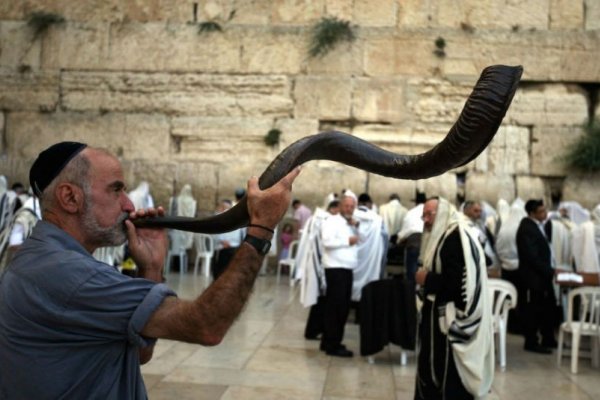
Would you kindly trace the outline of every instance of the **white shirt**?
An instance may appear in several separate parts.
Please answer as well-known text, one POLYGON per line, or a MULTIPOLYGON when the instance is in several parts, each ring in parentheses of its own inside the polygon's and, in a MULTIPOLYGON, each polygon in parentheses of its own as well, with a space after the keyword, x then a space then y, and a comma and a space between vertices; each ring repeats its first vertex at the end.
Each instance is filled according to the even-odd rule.
POLYGON ((339 268, 354 269, 358 263, 358 249, 356 245, 350 245, 349 240, 351 236, 358 236, 356 229, 348 224, 348 222, 339 214, 327 218, 323 222, 321 228, 321 235, 324 251, 322 263, 325 268, 339 268))

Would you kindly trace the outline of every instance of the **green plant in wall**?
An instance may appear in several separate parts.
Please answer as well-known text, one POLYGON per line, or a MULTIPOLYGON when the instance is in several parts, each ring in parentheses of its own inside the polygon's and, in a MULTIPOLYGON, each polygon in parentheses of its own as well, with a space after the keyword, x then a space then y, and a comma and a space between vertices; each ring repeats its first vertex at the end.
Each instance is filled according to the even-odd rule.
POLYGON ((310 57, 321 57, 326 54, 342 41, 351 42, 355 40, 355 35, 351 26, 350 22, 338 19, 335 17, 326 17, 328 18, 323 18, 313 26, 311 33, 311 38, 309 52, 310 57))
POLYGON ((33 41, 46 32, 50 26, 64 23, 65 21, 64 17, 58 14, 45 12, 34 12, 28 15, 27 21, 27 25, 33 30, 33 41))
POLYGON ((595 172, 600 171, 600 121, 594 121, 585 127, 585 133, 579 139, 570 146, 566 154, 565 159, 568 165, 573 168, 585 172, 595 172))
POLYGON ((212 21, 207 21, 198 24, 198 33, 200 34, 216 32, 222 32, 223 30, 221 26, 218 22, 212 21))
POLYGON ((446 43, 444 38, 442 37, 438 37, 435 41, 434 43, 436 48, 433 52, 438 57, 442 58, 446 56, 445 49, 446 43))
POLYGON ((279 143, 280 141, 280 137, 282 133, 281 130, 277 129, 271 129, 264 137, 263 139, 265 144, 269 146, 273 147, 279 143))

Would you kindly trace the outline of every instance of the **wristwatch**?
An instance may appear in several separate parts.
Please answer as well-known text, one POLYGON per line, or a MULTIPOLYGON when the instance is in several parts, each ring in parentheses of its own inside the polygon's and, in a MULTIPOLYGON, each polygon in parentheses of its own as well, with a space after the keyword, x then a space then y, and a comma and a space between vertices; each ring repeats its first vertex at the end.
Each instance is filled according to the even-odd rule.
POLYGON ((271 245, 271 240, 261 239, 250 234, 246 234, 245 239, 244 237, 244 242, 246 242, 255 248, 258 252, 259 253, 264 256, 265 255, 269 252, 271 245))

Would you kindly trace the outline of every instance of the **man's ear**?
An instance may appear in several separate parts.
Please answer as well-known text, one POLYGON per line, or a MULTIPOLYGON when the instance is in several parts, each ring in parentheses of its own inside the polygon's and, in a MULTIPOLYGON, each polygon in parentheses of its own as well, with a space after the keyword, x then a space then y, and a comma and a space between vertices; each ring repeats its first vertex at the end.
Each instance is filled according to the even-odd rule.
POLYGON ((64 210, 68 213, 75 214, 82 211, 84 207, 84 195, 83 191, 79 186, 69 183, 60 183, 56 188, 55 192, 57 200, 58 205, 64 210))

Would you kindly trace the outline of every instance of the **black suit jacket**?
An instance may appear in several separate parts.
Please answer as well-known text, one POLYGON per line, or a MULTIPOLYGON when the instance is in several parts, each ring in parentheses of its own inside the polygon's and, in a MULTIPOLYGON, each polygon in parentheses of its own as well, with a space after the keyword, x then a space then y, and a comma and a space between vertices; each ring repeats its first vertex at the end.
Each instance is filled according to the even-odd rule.
POLYGON ((542 233, 534 221, 528 217, 524 217, 521 222, 518 229, 516 239, 519 261, 519 271, 524 287, 533 290, 547 290, 551 288, 554 271, 551 265, 551 253, 549 241, 542 233))

